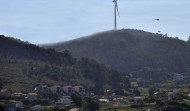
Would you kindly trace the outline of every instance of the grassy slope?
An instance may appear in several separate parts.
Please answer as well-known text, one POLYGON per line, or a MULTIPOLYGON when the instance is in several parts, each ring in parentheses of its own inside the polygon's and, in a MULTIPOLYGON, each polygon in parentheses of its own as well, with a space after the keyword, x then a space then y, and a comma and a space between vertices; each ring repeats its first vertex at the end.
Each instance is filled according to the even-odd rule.
POLYGON ((0 78, 1 76, 4 84, 4 88, 9 89, 11 89, 13 91, 21 91, 28 92, 32 91, 34 85, 39 84, 50 84, 51 82, 52 86, 54 84, 58 84, 58 82, 43 78, 42 80, 39 78, 29 78, 25 75, 23 74, 22 69, 20 64, 8 64, 4 63, 6 64, 1 64, 0 67, 0 78))

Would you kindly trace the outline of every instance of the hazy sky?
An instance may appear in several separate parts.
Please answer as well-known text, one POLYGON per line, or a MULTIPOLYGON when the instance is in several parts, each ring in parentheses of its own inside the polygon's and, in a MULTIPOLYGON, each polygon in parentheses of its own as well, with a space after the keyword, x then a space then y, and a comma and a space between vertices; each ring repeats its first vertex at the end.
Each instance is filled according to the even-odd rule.
MULTIPOLYGON (((49 43, 69 40, 92 34, 98 32, 109 30, 113 29, 113 4, 112 0, 0 0, 0 33, 5 35, 14 37, 22 40, 27 41, 38 44, 45 43, 49 43)), ((178 37, 185 40, 190 36, 190 0, 118 0, 118 4, 121 18, 118 18, 118 28, 121 29, 123 28, 138 29, 156 33, 159 29, 163 34, 168 34, 169 36, 178 37), (160 18, 160 21, 155 21, 154 18, 160 18)))

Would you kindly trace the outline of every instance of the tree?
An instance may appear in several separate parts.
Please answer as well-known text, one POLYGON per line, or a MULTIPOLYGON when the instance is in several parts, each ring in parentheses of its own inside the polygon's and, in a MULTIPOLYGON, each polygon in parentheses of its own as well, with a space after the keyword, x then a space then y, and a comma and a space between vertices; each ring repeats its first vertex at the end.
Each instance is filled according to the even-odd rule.
POLYGON ((95 103, 91 98, 86 98, 82 105, 82 110, 85 111, 95 111, 99 109, 99 105, 96 101, 95 103))
POLYGON ((128 76, 124 76, 126 77, 123 77, 122 83, 123 89, 127 90, 127 89, 131 88, 131 86, 130 81, 128 76))
POLYGON ((152 85, 149 89, 149 91, 148 91, 150 96, 152 96, 155 92, 159 92, 160 90, 153 86, 152 85))
POLYGON ((2 80, 0 77, 0 91, 3 87, 2 80))
POLYGON ((136 96, 140 96, 140 91, 138 89, 134 89, 133 92, 134 95, 136 96))
POLYGON ((73 102, 76 106, 81 107, 82 105, 82 100, 80 94, 76 93, 75 92, 72 96, 71 94, 71 98, 73 102))
POLYGON ((190 35, 187 41, 188 42, 190 43, 190 35))

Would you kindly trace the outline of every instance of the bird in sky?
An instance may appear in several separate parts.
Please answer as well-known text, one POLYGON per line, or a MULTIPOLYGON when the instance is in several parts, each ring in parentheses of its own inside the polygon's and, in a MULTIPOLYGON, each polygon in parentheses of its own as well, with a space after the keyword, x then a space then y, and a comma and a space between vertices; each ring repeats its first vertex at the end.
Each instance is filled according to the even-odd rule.
POLYGON ((157 18, 153 20, 159 21, 161 19, 157 18))

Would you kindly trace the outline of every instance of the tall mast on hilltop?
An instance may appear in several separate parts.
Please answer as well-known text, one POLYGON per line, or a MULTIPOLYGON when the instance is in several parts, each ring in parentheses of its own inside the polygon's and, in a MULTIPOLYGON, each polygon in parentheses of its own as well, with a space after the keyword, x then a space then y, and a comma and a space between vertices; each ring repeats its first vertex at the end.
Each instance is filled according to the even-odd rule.
POLYGON ((114 28, 116 31, 117 27, 117 17, 116 13, 118 13, 119 18, 120 17, 117 3, 117 0, 113 0, 114 4, 114 28))

